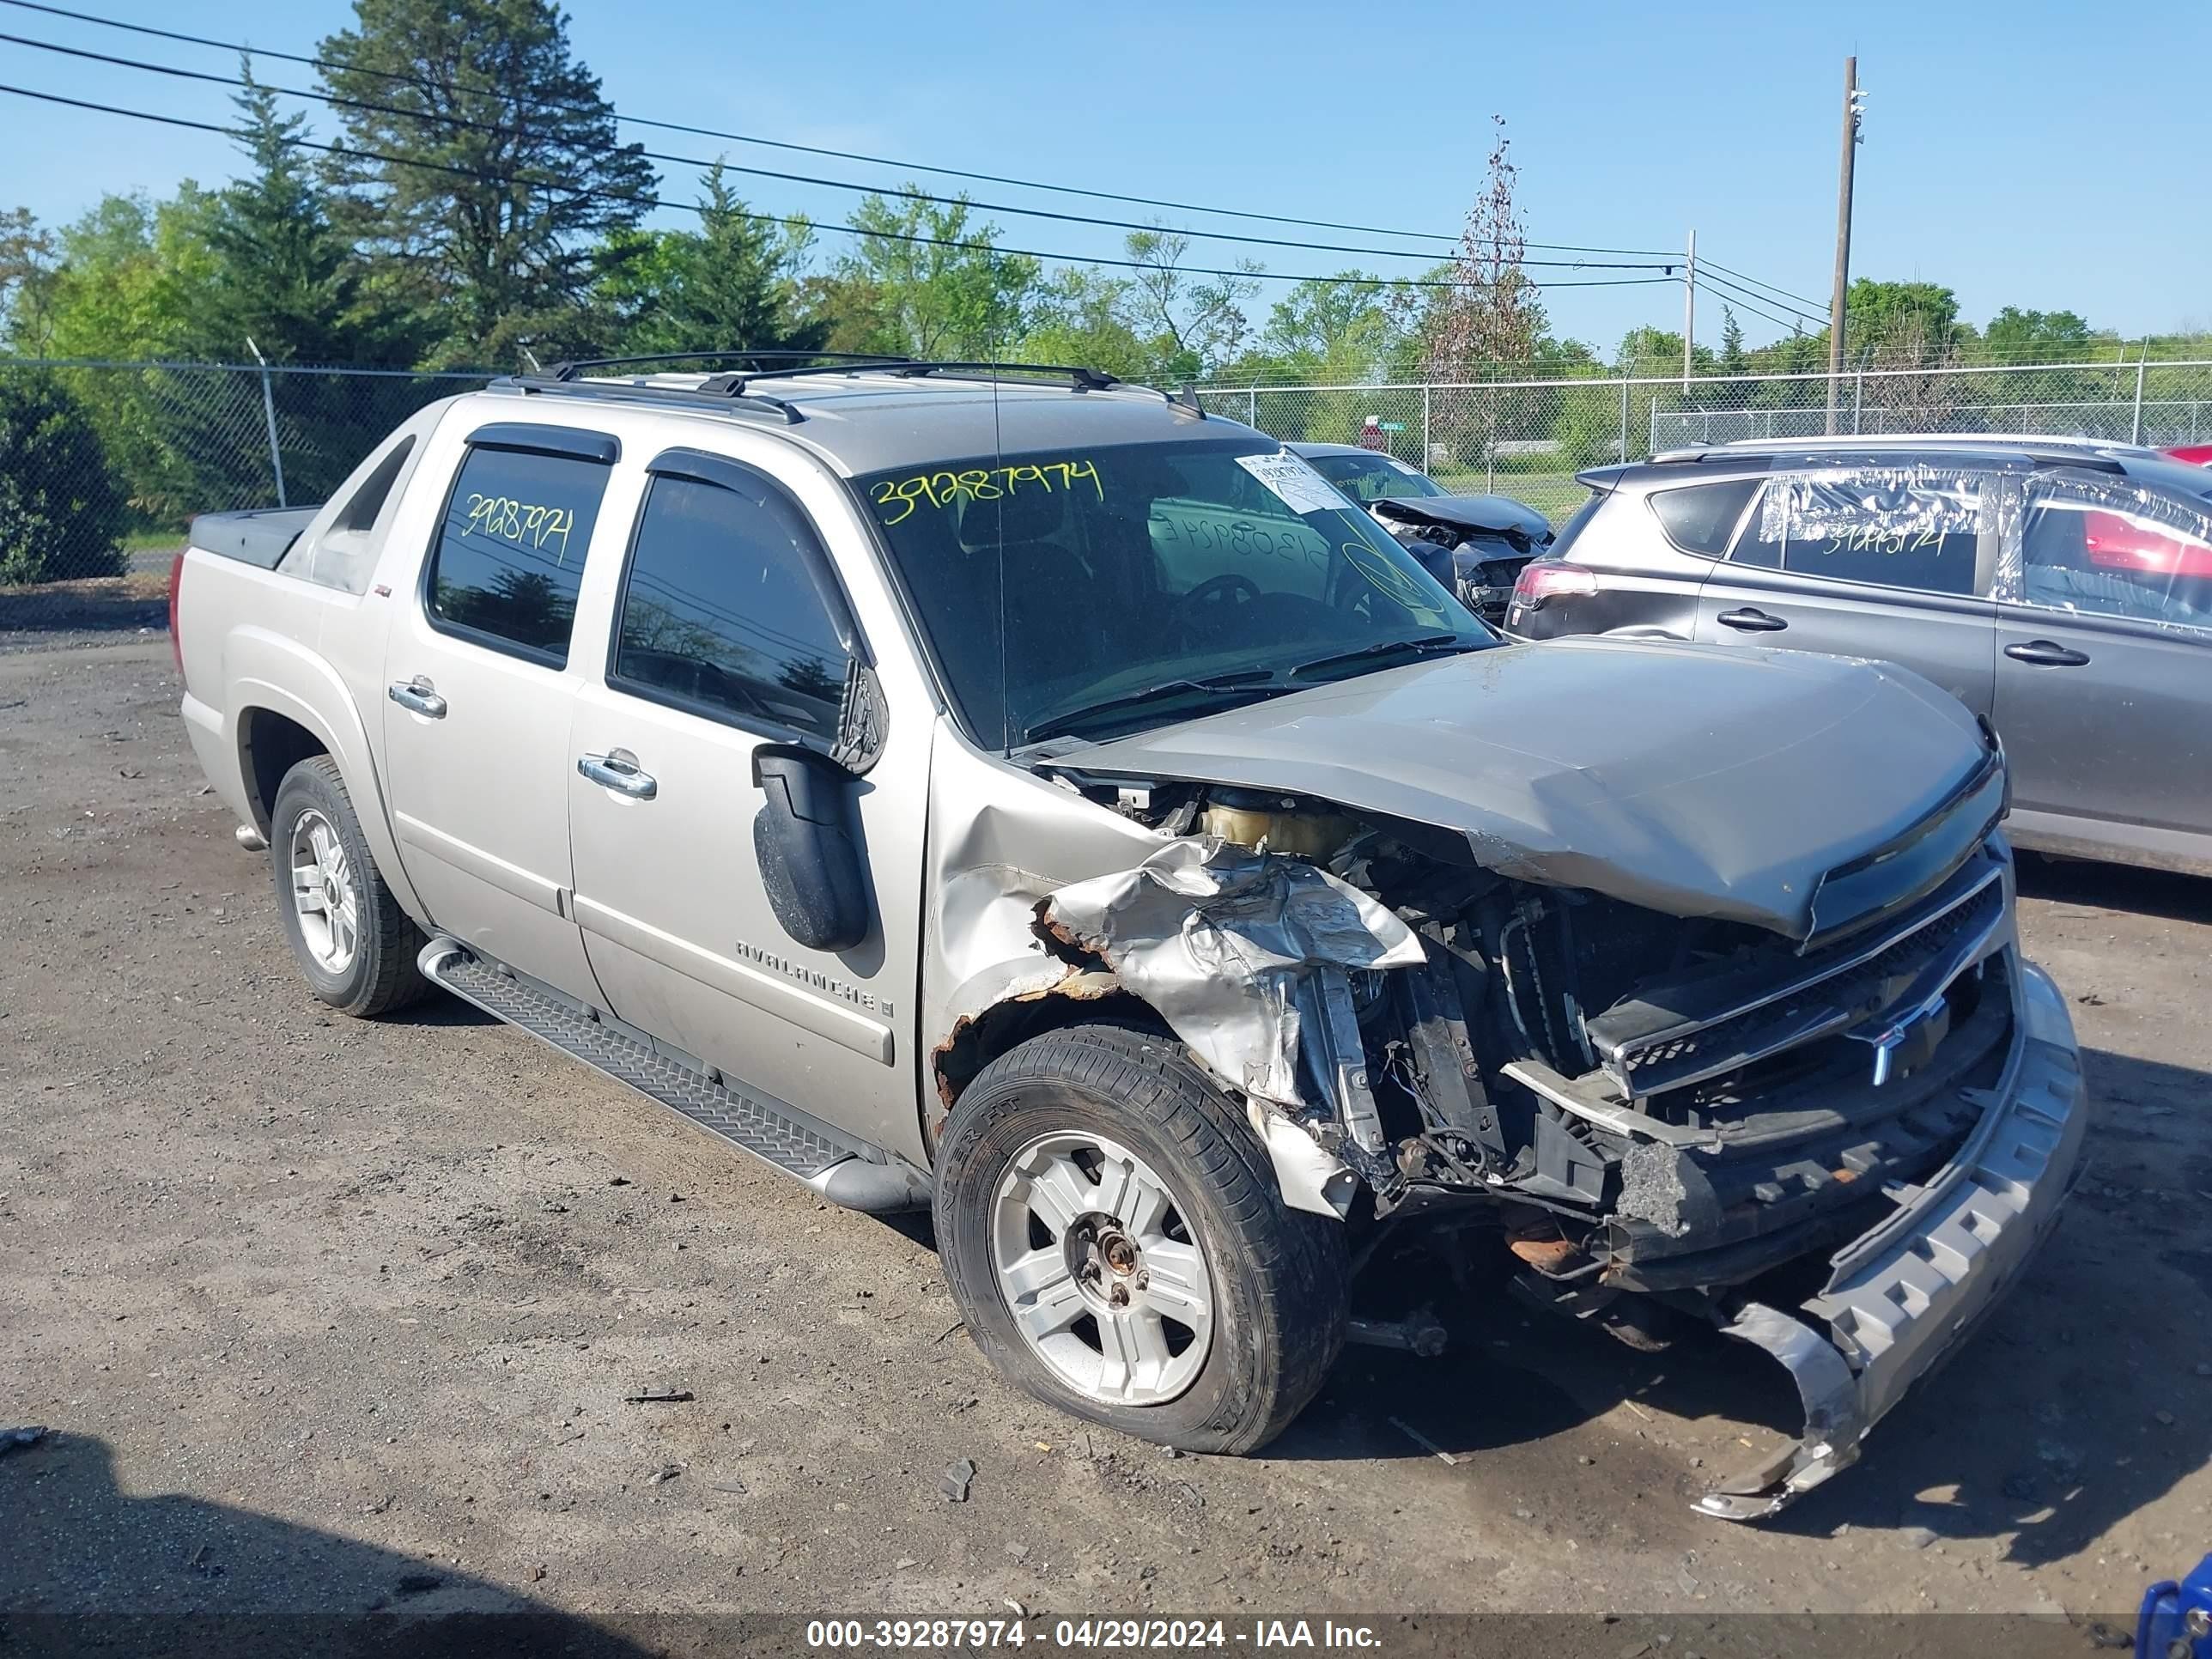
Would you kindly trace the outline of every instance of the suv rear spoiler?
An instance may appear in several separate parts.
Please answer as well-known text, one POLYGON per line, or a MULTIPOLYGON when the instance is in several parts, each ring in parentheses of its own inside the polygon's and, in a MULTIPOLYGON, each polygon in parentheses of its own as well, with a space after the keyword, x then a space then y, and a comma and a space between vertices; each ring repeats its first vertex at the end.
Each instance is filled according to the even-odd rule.
POLYGON ((1596 494, 1607 494, 1617 487, 1622 475, 1643 463, 1622 462, 1585 469, 1576 473, 1574 480, 1596 494))

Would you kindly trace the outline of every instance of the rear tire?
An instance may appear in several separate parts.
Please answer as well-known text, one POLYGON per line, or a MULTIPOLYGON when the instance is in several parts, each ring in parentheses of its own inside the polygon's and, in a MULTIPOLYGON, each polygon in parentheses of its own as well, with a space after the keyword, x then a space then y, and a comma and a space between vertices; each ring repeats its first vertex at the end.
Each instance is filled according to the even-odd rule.
POLYGON ((1285 1206, 1270 1160, 1243 1116, 1170 1036, 1119 1026, 1087 1025, 1045 1033, 1018 1045, 980 1071, 956 1104, 938 1150, 934 1218, 948 1284, 974 1340, 994 1364, 1040 1401, 1091 1421, 1182 1450, 1249 1453, 1278 1435, 1316 1394, 1344 1341, 1348 1309, 1343 1224, 1285 1206))
POLYGON ((339 768, 326 754, 301 761, 284 775, 272 810, 269 848, 280 916, 296 960, 319 998, 347 1014, 367 1018, 406 1006, 420 1000, 430 988, 415 965, 426 939, 400 907, 374 864, 339 768))

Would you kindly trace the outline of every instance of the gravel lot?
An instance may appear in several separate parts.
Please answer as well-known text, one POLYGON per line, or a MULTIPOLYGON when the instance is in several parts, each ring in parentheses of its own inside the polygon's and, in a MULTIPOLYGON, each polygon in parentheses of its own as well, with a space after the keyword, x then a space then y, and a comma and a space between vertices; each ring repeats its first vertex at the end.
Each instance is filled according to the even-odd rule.
POLYGON ((1446 1308, 1453 1348, 1441 1361, 1350 1350, 1316 1407, 1263 1457, 1180 1459, 1049 1414, 996 1381, 959 1332, 925 1232, 831 1209, 650 1103, 452 1002, 375 1024, 330 1015, 295 975, 276 927, 265 860, 238 850, 185 744, 166 637, 0 652, 0 1421, 50 1425, 47 1441, 0 1459, 1 1609, 182 1613, 534 1607, 588 1617, 656 1610, 1149 1612, 2058 1610, 2127 1625, 2146 1579, 2179 1572, 2212 1543, 2212 883, 2069 865, 2027 871, 2026 941, 2073 999, 2094 1097, 2094 1170, 2029 1279, 1954 1362, 1878 1431, 1863 1463, 1773 1523, 1737 1528, 1692 1514, 1686 1497, 1787 1419, 1782 1373, 1703 1335, 1654 1356, 1498 1302, 1446 1308), (965 1504, 939 1493, 948 1463, 977 1467, 965 1504))

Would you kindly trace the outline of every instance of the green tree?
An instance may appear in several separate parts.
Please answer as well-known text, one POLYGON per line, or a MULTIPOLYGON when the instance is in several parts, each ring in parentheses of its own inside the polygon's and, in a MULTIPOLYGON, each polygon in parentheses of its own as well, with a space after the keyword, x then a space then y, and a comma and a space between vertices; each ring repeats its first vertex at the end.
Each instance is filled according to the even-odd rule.
POLYGON ((1717 364, 1717 370, 1723 374, 1740 374, 1747 372, 1748 363, 1741 325, 1732 307, 1724 304, 1723 307, 1723 343, 1717 364))
POLYGON ((1138 267, 1130 281, 1129 299, 1136 327, 1152 334, 1158 369, 1164 378, 1190 380, 1207 374, 1215 365, 1237 355, 1250 327, 1243 307, 1258 291, 1258 264, 1240 261, 1237 276, 1200 275, 1185 270, 1182 263, 1190 248, 1188 236, 1164 228, 1129 232, 1125 240, 1126 255, 1138 267))
POLYGON ((48 313, 58 251, 52 233, 40 227, 28 210, 19 207, 0 216, 0 341, 9 351, 20 356, 46 356, 50 325, 48 313))
POLYGON ((371 284, 349 240, 333 224, 327 190, 308 167, 298 146, 305 133, 304 117, 280 115, 273 92, 252 82, 250 61, 241 71, 249 86, 235 98, 243 119, 240 144, 252 161, 252 173, 213 197, 202 231, 212 261, 207 281, 193 291, 194 313, 183 320, 191 353, 225 362, 245 358, 249 338, 269 362, 391 366, 409 364, 427 338, 423 324, 371 284))
POLYGON ((1261 343, 1290 378, 1401 380, 1419 373, 1418 292, 1402 283, 1389 282, 1361 270, 1349 269, 1326 278, 1297 283, 1272 308, 1261 343))
POLYGON ((593 294, 595 302, 612 312, 612 326, 623 352, 650 353, 740 349, 818 350, 826 345, 831 327, 828 319, 798 317, 799 278, 812 241, 811 226, 801 216, 778 222, 757 216, 730 187, 720 161, 704 177, 698 229, 619 232, 634 245, 612 260, 593 294))
POLYGON ((45 347, 52 356, 128 360, 169 357, 190 349, 192 317, 204 313, 217 264, 209 237, 215 198, 187 179, 173 198, 156 204, 143 194, 108 195, 57 235, 58 258, 43 287, 45 347))
POLYGON ((1036 289, 1029 331, 1020 345, 1019 355, 1028 361, 1066 363, 1097 368, 1127 380, 1146 380, 1154 368, 1153 343, 1141 336, 1130 313, 1131 283, 1123 279, 1088 267, 1067 266, 1055 272, 1036 289))
POLYGON ((961 360, 1009 356, 1009 346, 1025 337, 1042 277, 1037 260, 996 249, 997 226, 971 223, 965 198, 949 204, 926 202, 910 195, 865 197, 847 222, 862 234, 855 251, 838 262, 832 281, 817 286, 808 296, 830 325, 838 348, 961 360))
POLYGON ((1957 296, 1950 288, 1928 282, 1890 282, 1863 277, 1853 280, 1846 293, 1845 343, 1852 362, 1869 362, 1880 356, 1887 367, 1926 367, 1950 361, 1973 336, 1972 326, 1960 322, 1957 296))
POLYGON ((91 419, 55 374, 19 373, 0 377, 0 583, 25 583, 120 574, 123 567, 119 542, 127 523, 127 506, 91 419))
POLYGON ((349 101, 340 112, 351 150, 334 161, 330 174, 344 194, 340 224, 427 305, 441 307, 448 325, 436 356, 450 363, 489 351, 533 330, 568 326, 599 270, 600 250, 615 234, 635 228, 651 206, 654 175, 637 145, 620 143, 613 108, 569 46, 567 16, 550 0, 356 0, 356 25, 322 41, 323 81, 332 95, 349 101))
POLYGON ((2071 311, 2022 310, 2008 305, 1994 316, 1982 334, 1980 355, 1992 363, 2056 363, 2087 361, 2100 342, 2084 319, 2071 311))

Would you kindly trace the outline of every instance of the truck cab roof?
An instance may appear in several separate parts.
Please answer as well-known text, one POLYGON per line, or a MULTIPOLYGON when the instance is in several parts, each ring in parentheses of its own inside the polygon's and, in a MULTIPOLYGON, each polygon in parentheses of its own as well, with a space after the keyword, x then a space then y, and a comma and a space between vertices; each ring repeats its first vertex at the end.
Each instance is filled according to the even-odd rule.
POLYGON ((658 373, 630 376, 519 376, 466 395, 492 402, 517 398, 550 404, 588 400, 647 404, 671 414, 767 429, 813 453, 841 475, 855 476, 905 465, 936 465, 957 458, 1060 447, 1216 436, 1249 430, 1156 389, 1127 385, 1087 369, 994 372, 987 365, 886 362, 878 366, 830 367, 752 374, 658 373))

